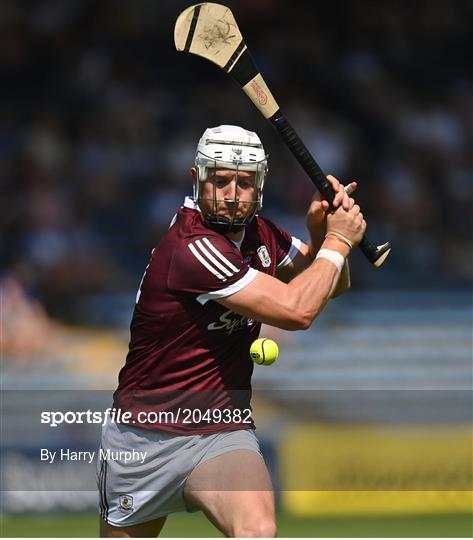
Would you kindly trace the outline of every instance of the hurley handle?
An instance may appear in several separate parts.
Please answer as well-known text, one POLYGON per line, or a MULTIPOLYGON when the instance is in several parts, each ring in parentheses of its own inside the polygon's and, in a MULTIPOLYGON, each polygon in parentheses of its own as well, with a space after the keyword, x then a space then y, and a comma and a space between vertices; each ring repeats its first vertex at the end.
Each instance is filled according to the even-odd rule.
MULTIPOLYGON (((331 204, 335 196, 335 192, 320 167, 312 156, 303 142, 279 109, 273 116, 268 119, 278 132, 297 160, 311 179, 324 198, 331 204)), ((376 267, 380 267, 384 262, 389 254, 391 247, 389 242, 379 246, 374 245, 364 236, 358 246, 370 262, 376 267)))

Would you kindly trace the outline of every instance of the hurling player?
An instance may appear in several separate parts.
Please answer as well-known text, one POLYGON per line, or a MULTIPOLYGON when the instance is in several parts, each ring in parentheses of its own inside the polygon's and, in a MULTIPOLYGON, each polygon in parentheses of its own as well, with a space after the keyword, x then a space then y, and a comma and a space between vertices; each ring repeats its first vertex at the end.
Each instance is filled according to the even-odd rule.
POLYGON ((268 166, 262 143, 256 134, 236 126, 224 125, 206 130, 199 142, 193 169, 193 196, 186 198, 165 235, 153 251, 138 292, 131 327, 129 351, 114 397, 114 408, 130 413, 129 423, 109 422, 102 431, 102 450, 134 449, 146 458, 130 462, 100 459, 97 468, 102 537, 157 537, 169 513, 201 510, 225 536, 251 537, 274 537, 276 532, 273 489, 254 429, 250 405, 253 364, 249 356, 249 347, 259 334, 261 322, 287 330, 306 330, 331 298, 349 288, 349 273, 346 261, 352 247, 360 241, 367 227, 360 209, 348 195, 356 186, 353 182, 346 190, 334 177, 328 177, 336 193, 333 212, 329 212, 328 203, 315 197, 308 209, 307 224, 310 240, 308 245, 293 237, 266 218, 259 216, 268 166))

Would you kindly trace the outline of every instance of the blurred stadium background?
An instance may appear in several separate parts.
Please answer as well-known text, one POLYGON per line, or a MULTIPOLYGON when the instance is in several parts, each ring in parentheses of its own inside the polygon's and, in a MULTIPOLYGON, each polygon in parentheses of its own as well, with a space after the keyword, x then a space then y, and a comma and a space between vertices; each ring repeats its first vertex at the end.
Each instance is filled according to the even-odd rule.
MULTIPOLYGON (((392 255, 381 271, 372 270, 358 253, 352 255, 353 292, 333 302, 308 332, 286 333, 267 328, 264 333, 280 342, 281 356, 276 366, 255 369, 255 418, 277 488, 281 536, 472 536, 472 245, 472 116, 471 27, 473 7, 470 1, 330 1, 239 0, 227 3, 235 12, 244 36, 280 104, 324 169, 342 179, 359 181, 358 198, 368 218, 373 241, 394 243, 392 255)), ((97 426, 73 426, 55 431, 39 424, 40 410, 106 408, 127 350, 128 329, 135 293, 151 251, 190 188, 189 170, 198 138, 206 127, 235 122, 259 133, 271 158, 263 214, 305 239, 304 214, 313 191, 303 172, 239 89, 209 63, 174 52, 173 25, 178 13, 193 2, 170 0, 63 0, 25 1, 3 0, 0 5, 0 180, 3 194, 0 202, 2 422, 1 426, 2 536, 96 536, 94 467, 68 464, 53 470, 39 463, 39 447, 97 448, 97 426)), ((202 516, 175 516, 170 519, 164 535, 213 535, 202 516)))

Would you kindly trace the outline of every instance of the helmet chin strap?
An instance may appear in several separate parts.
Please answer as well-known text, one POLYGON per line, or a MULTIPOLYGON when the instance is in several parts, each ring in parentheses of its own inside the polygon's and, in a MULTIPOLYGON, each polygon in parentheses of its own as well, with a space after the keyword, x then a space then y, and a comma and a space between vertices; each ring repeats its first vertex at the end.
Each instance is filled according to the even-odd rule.
POLYGON ((235 233, 241 231, 248 225, 249 221, 240 219, 234 219, 232 220, 226 217, 220 215, 208 212, 204 214, 204 220, 207 226, 212 229, 224 234, 227 233, 235 233))

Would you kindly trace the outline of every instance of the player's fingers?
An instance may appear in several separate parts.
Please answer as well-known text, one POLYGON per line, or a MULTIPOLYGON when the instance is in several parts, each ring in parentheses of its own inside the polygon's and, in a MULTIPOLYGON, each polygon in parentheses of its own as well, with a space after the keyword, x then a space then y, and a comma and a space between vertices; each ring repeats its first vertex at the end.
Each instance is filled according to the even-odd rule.
POLYGON ((354 215, 358 215, 361 211, 360 206, 356 204, 354 204, 351 210, 352 211, 354 215))
POLYGON ((338 190, 335 192, 335 196, 333 200, 332 205, 336 208, 342 205, 344 197, 346 196, 346 194, 344 190, 344 188, 339 182, 338 186, 338 190))
POLYGON ((344 185, 344 189, 345 195, 343 199, 342 204, 345 210, 350 210, 353 206, 354 202, 353 198, 350 198, 350 195, 355 191, 357 187, 357 183, 355 182, 351 182, 345 186, 344 185))
POLYGON ((344 195, 342 201, 342 205, 345 210, 348 211, 351 209, 354 203, 354 199, 350 198, 345 187, 344 190, 344 195), (353 201, 353 204, 350 202, 353 201))
POLYGON ((336 193, 337 192, 339 188, 340 184, 339 180, 332 175, 328 175, 327 178, 332 186, 332 187, 336 193))
POLYGON ((327 177, 326 177, 329 181, 335 193, 335 196, 333 202, 332 200, 332 204, 335 208, 339 206, 341 202, 341 198, 337 196, 340 190, 341 184, 333 175, 327 175, 327 177))
POLYGON ((321 203, 323 209, 326 213, 328 211, 330 206, 328 202, 329 201, 323 200, 321 203))
POLYGON ((356 182, 351 182, 344 187, 344 189, 347 195, 349 196, 356 190, 358 186, 356 182))
POLYGON ((313 212, 317 211, 320 207, 322 205, 322 201, 317 199, 313 199, 311 202, 310 207, 310 211, 313 212))

